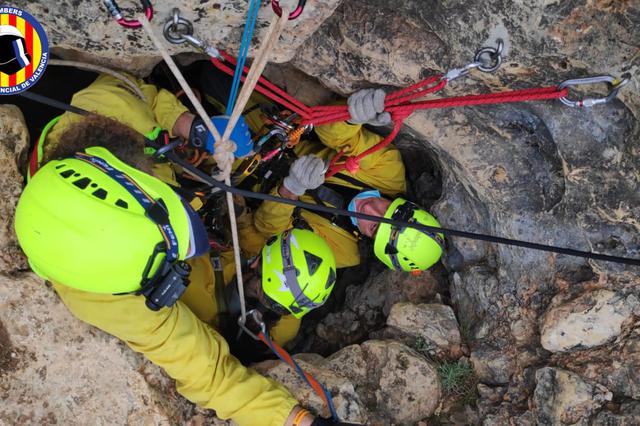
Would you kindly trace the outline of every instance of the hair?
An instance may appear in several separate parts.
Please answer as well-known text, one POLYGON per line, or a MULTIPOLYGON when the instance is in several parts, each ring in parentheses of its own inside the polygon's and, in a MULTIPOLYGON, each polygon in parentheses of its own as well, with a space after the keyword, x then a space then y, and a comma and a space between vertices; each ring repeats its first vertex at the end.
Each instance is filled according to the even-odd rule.
POLYGON ((153 159, 144 153, 145 143, 144 136, 127 126, 113 119, 97 115, 91 115, 78 122, 73 124, 62 134, 58 143, 49 151, 45 150, 44 163, 54 159, 71 157, 77 152, 82 152, 87 148, 97 146, 104 147, 120 160, 133 167, 145 172, 150 173, 153 165, 153 159))

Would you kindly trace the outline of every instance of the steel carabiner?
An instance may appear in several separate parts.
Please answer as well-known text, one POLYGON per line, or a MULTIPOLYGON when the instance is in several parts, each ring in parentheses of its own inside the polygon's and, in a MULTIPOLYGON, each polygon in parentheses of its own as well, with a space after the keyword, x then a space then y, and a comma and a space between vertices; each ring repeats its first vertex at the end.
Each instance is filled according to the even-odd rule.
MULTIPOLYGON (((137 20, 129 20, 124 18, 121 10, 115 0, 102 0, 105 6, 109 12, 118 23, 122 26, 128 28, 138 28, 143 25, 137 20)), ((153 7, 150 0, 139 0, 144 10, 146 16, 148 20, 152 19, 154 14, 153 7)))
MULTIPOLYGON (((290 13, 289 20, 294 20, 298 18, 303 12, 306 5, 306 0, 299 0, 298 4, 295 10, 290 13)), ((282 9, 279 0, 272 0, 272 9, 278 16, 282 16, 282 9)))
POLYGON ((603 83, 607 83, 611 85, 611 89, 609 93, 606 97, 598 98, 588 98, 575 101, 568 99, 568 96, 563 97, 558 99, 564 104, 571 107, 591 107, 595 105, 604 104, 609 102, 616 98, 619 91, 622 87, 629 83, 630 79, 626 78, 619 79, 608 75, 599 76, 566 80, 558 86, 559 90, 572 86, 603 83))

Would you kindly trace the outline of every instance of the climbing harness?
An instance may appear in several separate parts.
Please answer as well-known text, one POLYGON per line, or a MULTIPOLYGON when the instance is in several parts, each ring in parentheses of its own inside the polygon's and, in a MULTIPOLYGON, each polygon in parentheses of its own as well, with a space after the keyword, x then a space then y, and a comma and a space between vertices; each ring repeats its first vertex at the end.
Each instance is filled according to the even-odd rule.
MULTIPOLYGON (((124 27, 129 28, 138 28, 142 26, 141 20, 129 20, 123 17, 122 11, 118 5, 115 0, 103 0, 103 2, 108 11, 119 24, 124 27)), ((149 21, 152 20, 154 14, 153 7, 150 0, 139 0, 142 6, 146 17, 149 21)))
POLYGON ((309 386, 321 397, 329 409, 331 415, 335 422, 340 422, 331 394, 324 385, 319 382, 310 374, 303 370, 295 360, 288 352, 271 340, 265 324, 262 319, 260 312, 255 309, 248 311, 244 320, 239 319, 238 324, 245 333, 257 341, 261 341, 270 348, 273 353, 283 362, 291 366, 305 382, 309 386), (251 320, 257 327, 258 331, 254 332, 249 328, 247 320, 251 320))

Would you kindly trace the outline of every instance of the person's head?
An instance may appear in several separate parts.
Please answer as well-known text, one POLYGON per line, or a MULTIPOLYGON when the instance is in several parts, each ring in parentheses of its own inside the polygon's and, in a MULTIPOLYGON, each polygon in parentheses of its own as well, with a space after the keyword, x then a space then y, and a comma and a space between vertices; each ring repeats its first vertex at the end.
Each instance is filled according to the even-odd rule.
POLYGON ((262 306, 279 315, 292 315, 296 318, 300 318, 312 310, 323 305, 330 295, 336 280, 336 262, 333 252, 323 238, 311 231, 299 229, 291 229, 277 236, 271 238, 264 247, 260 255, 252 265, 260 280, 253 279, 248 286, 248 295, 258 300, 262 306))
POLYGON ((135 167, 131 163, 147 169, 149 164, 143 155, 144 141, 137 133, 111 120, 91 118, 73 127, 62 135, 60 144, 47 154, 47 161, 30 180, 19 200, 15 216, 15 228, 20 243, 34 271, 44 278, 76 289, 97 293, 112 294, 136 292, 168 272, 174 261, 183 260, 187 257, 190 245, 190 217, 182 200, 167 184, 135 167))
MULTIPOLYGON (((439 260, 443 252, 444 238, 442 234, 432 233, 411 228, 400 228, 388 224, 361 219, 357 219, 357 226, 362 234, 374 240, 374 251, 379 260, 392 269, 403 271, 419 271, 426 270, 439 260)), ((440 227, 438 221, 429 213, 415 205, 401 198, 391 201, 378 195, 377 196, 363 197, 354 201, 355 206, 354 211, 363 214, 416 223, 428 226, 440 227)))

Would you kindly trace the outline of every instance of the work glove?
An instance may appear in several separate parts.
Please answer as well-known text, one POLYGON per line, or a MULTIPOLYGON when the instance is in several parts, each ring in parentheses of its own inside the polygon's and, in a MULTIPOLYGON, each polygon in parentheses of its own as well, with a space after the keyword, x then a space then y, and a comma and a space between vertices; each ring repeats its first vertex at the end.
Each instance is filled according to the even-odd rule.
POLYGON ((324 161, 313 155, 306 155, 296 160, 291 167, 288 175, 284 180, 283 184, 286 189, 297 196, 303 195, 307 190, 316 189, 324 183, 325 167, 324 161))
POLYGON ((389 124, 392 122, 390 113, 384 112, 386 93, 381 89, 363 89, 351 95, 348 100, 348 109, 351 116, 349 122, 353 124, 368 124, 374 126, 381 126, 389 124))

